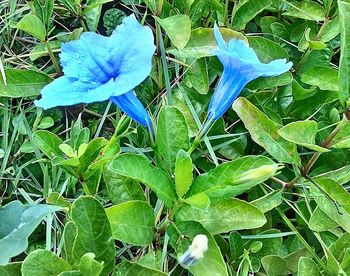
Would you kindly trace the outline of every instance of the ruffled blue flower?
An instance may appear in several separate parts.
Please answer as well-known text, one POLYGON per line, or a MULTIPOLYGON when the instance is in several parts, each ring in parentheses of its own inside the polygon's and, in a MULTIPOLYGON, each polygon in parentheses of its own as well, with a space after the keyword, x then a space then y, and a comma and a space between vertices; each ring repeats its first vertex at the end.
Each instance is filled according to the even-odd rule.
POLYGON ((275 60, 267 64, 261 63, 253 49, 247 46, 243 40, 233 39, 227 44, 223 38, 216 24, 214 27, 214 34, 219 48, 214 50, 214 54, 218 57, 224 68, 222 75, 212 97, 209 105, 207 121, 212 122, 216 120, 222 116, 232 104, 246 84, 259 77, 277 76, 288 71, 292 66, 291 62, 286 63, 286 59, 281 59, 275 60))
POLYGON ((58 106, 66 106, 81 103, 90 103, 104 101, 110 99, 117 105, 128 115, 137 122, 146 127, 152 128, 152 122, 148 114, 141 103, 135 95, 133 89, 138 85, 150 74, 152 66, 152 58, 155 48, 153 34, 150 28, 141 26, 133 14, 123 20, 122 24, 116 28, 110 37, 105 37, 92 32, 86 32, 82 34, 79 40, 69 42, 62 45, 60 57, 64 75, 43 88, 41 92, 42 98, 34 102, 36 105, 45 109, 58 106))

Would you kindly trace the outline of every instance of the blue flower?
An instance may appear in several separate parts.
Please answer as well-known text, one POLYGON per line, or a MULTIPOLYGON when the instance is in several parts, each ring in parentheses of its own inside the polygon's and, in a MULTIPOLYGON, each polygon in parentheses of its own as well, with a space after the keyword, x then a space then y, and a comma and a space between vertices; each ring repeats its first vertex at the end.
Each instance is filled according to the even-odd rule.
POLYGON ((133 14, 123 20, 122 24, 116 28, 110 37, 105 37, 92 32, 86 32, 82 34, 79 40, 69 42, 62 45, 60 57, 64 75, 55 80, 41 90, 42 99, 35 101, 36 105, 45 109, 58 106, 66 106, 81 103, 90 103, 104 101, 109 99, 118 106, 128 115, 137 122, 146 127, 152 128, 152 121, 143 106, 132 90, 138 85, 150 74, 152 66, 152 58, 155 48, 153 34, 150 28, 141 26, 133 14))
POLYGON ((286 59, 281 59, 275 60, 267 64, 261 63, 253 49, 247 46, 243 40, 233 39, 227 44, 223 38, 216 24, 214 27, 214 34, 219 47, 214 50, 214 54, 218 57, 224 68, 223 72, 209 104, 207 121, 212 122, 216 120, 222 116, 232 104, 246 84, 259 77, 277 76, 289 70, 292 66, 291 62, 286 63, 286 59))

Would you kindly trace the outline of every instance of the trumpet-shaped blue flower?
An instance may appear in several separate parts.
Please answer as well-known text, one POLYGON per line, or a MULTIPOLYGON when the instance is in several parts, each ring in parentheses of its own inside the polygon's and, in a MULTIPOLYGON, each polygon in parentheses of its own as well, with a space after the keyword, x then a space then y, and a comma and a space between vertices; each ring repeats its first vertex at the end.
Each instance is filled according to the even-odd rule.
POLYGON ((35 101, 36 105, 45 109, 57 106, 64 106, 73 105, 79 103, 90 103, 104 101, 109 99, 119 107, 128 115, 137 122, 146 127, 152 128, 152 123, 150 117, 132 90, 138 85, 150 74, 152 66, 152 58, 155 48, 153 34, 150 28, 141 26, 133 14, 123 20, 122 24, 116 28, 110 37, 105 37, 92 32, 86 32, 82 34, 79 40, 69 42, 62 45, 60 57, 64 75, 55 80, 41 90, 42 99, 35 101))
POLYGON ((241 91, 247 83, 259 77, 277 76, 289 70, 292 66, 291 62, 286 63, 286 59, 278 59, 266 64, 260 62, 254 50, 246 45, 243 40, 233 39, 227 44, 223 38, 217 26, 215 24, 214 33, 219 48, 214 50, 214 54, 218 57, 224 68, 222 75, 211 99, 208 110, 208 116, 207 120, 212 122, 216 120, 224 114, 238 96, 241 91))

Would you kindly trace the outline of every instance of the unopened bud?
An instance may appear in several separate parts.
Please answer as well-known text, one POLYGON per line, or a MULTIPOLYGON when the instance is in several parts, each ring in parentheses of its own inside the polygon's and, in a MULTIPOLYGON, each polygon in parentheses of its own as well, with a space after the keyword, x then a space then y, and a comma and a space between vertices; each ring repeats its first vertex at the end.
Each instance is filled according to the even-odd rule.
POLYGON ((187 251, 179 258, 179 262, 184 266, 190 266, 196 263, 196 262, 204 257, 204 253, 208 250, 208 239, 206 235, 201 234, 196 236, 195 237, 192 242, 187 251))
POLYGON ((276 174, 277 170, 281 169, 283 167, 277 164, 272 164, 270 165, 264 165, 254 169, 249 170, 230 180, 230 182, 236 183, 234 184, 236 185, 242 183, 246 183, 251 181, 258 182, 262 182, 268 179, 276 174))

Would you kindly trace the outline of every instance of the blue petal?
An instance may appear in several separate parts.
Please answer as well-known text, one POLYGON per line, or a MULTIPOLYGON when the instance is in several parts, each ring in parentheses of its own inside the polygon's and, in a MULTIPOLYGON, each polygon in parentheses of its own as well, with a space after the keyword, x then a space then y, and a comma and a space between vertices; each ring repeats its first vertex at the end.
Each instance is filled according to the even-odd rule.
POLYGON ((208 107, 208 120, 212 120, 214 121, 221 117, 228 109, 232 105, 233 101, 237 98, 241 91, 244 87, 249 81, 249 79, 245 78, 240 72, 234 69, 230 68, 225 68, 217 86, 214 92, 208 107))
POLYGON ((259 75, 259 76, 266 77, 277 76, 290 70, 293 64, 294 63, 290 62, 286 63, 286 59, 277 59, 267 64, 259 63, 254 66, 256 71, 259 75))
POLYGON ((119 96, 115 96, 110 98, 113 103, 114 103, 131 118, 143 126, 146 127, 150 128, 153 133, 153 129, 152 122, 147 112, 133 91, 131 91, 119 96))
POLYGON ((109 38, 97 34, 92 32, 86 32, 81 35, 79 40, 69 42, 62 45, 60 54, 61 62, 65 76, 78 79, 83 82, 88 82, 92 81, 102 83, 104 83, 108 81, 116 75, 114 68, 109 61, 109 55, 111 50, 108 44, 109 38))
POLYGON ((55 80, 45 87, 41 92, 42 98, 34 102, 36 105, 45 109, 51 108, 57 106, 66 106, 73 105, 79 103, 90 103, 102 101, 109 99, 113 94, 115 86, 113 79, 106 83, 101 85, 101 84, 94 82, 88 83, 82 82, 73 78, 64 76, 55 80))
POLYGON ((79 40, 66 43, 62 45, 61 62, 65 76, 78 79, 82 82, 96 82, 103 84, 108 82, 113 78, 115 86, 113 93, 114 96, 120 95, 133 89, 138 85, 150 74, 152 66, 152 59, 155 48, 153 34, 150 28, 141 26, 133 14, 123 20, 122 24, 116 28, 111 37, 106 37, 90 32, 83 33, 79 40))
POLYGON ((223 38, 219 29, 216 23, 214 25, 214 35, 217 43, 220 49, 225 50, 227 49, 227 44, 223 38))
POLYGON ((113 64, 115 70, 118 71, 118 76, 116 80, 116 87, 115 96, 120 95, 134 89, 138 85, 150 74, 152 67, 152 58, 155 48, 153 34, 150 28, 141 26, 133 14, 123 20, 123 23, 119 26, 114 31, 108 43, 111 50, 110 55, 110 63, 113 64))
POLYGON ((258 63, 260 62, 254 50, 248 46, 246 44, 243 40, 234 38, 232 39, 231 39, 229 43, 228 50, 229 54, 237 57, 244 60, 245 61, 251 63, 258 63))

